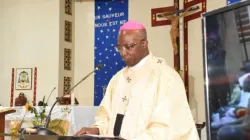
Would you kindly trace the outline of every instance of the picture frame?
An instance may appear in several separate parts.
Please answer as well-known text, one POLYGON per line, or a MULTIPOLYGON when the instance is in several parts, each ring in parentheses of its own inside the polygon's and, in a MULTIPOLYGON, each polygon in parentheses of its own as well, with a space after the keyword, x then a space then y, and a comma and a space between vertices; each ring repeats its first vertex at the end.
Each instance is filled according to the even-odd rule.
POLYGON ((15 84, 15 89, 18 90, 31 90, 32 88, 32 81, 33 83, 32 79, 33 75, 32 76, 33 70, 32 68, 16 68, 15 84))

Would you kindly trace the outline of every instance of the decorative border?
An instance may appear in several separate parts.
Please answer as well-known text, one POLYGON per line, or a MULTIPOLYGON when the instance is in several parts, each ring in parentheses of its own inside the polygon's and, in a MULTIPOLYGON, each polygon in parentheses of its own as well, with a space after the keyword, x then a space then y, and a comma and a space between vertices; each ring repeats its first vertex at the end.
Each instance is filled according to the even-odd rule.
POLYGON ((72 15, 72 2, 73 4, 72 0, 65 0, 65 4, 64 2, 65 6, 64 11, 65 9, 65 14, 73 16, 72 15))
POLYGON ((185 17, 184 18, 184 25, 183 23, 184 29, 184 33, 183 31, 184 37, 184 81, 186 92, 186 94, 189 101, 189 77, 188 79, 189 73, 188 56, 188 22, 194 19, 199 18, 200 18, 202 13, 205 12, 206 12, 206 0, 195 0, 188 2, 188 0, 184 0, 184 9, 188 8, 189 7, 194 6, 194 5, 202 3, 202 10, 200 10, 200 11, 185 17))
POLYGON ((36 97, 37 83, 37 67, 35 67, 34 74, 34 87, 33 100, 33 106, 36 106, 36 97))
POLYGON ((14 81, 15 73, 15 68, 12 68, 11 81, 11 91, 10 102, 10 106, 13 107, 13 103, 14 93, 14 85, 15 79, 14 81))

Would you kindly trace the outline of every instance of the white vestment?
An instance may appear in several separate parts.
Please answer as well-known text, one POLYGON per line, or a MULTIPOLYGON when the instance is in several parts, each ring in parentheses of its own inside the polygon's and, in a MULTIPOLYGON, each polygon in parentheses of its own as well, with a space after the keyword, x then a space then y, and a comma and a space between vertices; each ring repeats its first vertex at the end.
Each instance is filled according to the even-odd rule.
POLYGON ((96 122, 92 127, 98 127, 101 135, 113 136, 113 130, 117 114, 124 114, 120 135, 120 137, 130 140, 198 140, 199 138, 187 100, 185 89, 182 80, 177 72, 173 69, 165 64, 163 60, 154 56, 151 53, 134 67, 126 67, 113 76, 109 83, 104 97, 100 105, 96 115, 96 122))

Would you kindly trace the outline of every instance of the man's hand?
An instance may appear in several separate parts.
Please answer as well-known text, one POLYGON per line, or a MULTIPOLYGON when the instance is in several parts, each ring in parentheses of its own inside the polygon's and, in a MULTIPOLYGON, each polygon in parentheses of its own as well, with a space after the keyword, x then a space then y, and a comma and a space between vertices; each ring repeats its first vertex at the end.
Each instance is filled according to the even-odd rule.
POLYGON ((99 129, 97 128, 91 128, 83 127, 82 129, 75 134, 73 135, 76 136, 80 136, 84 134, 90 134, 99 135, 99 129))

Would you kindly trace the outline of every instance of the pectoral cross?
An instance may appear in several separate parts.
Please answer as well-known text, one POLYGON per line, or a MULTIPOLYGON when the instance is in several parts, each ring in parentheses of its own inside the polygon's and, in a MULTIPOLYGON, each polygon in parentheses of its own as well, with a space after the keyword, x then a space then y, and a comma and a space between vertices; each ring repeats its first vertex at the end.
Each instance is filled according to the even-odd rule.
POLYGON ((122 98, 123 102, 125 102, 127 100, 126 96, 122 98))
POLYGON ((127 79, 127 80, 129 84, 131 80, 128 76, 127 79))
POLYGON ((158 59, 157 63, 162 63, 162 60, 158 59))

